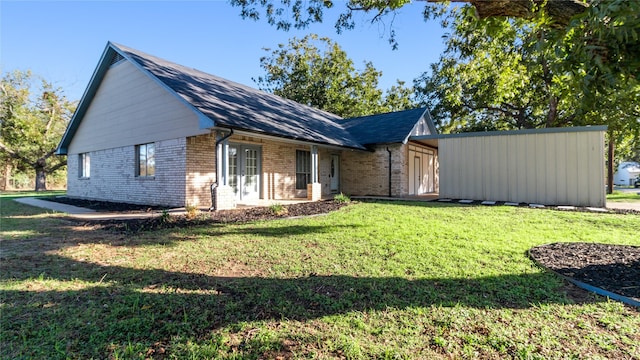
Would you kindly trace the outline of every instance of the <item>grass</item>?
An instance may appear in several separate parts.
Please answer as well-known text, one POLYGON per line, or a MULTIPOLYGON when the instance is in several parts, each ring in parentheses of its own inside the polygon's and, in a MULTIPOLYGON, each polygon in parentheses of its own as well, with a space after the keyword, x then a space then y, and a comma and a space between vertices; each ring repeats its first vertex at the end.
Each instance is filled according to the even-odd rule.
POLYGON ((22 197, 45 197, 58 196, 62 196, 66 194, 66 190, 51 190, 39 192, 28 190, 17 190, 13 191, 4 191, 0 192, 0 200, 5 200, 22 197))
POLYGON ((629 192, 615 191, 611 194, 606 195, 607 202, 640 202, 640 195, 638 195, 640 192, 640 188, 635 191, 629 192))
POLYGON ((285 358, 409 359, 414 358, 640 358, 640 315, 636 309, 589 295, 577 303, 566 293, 567 284, 535 266, 525 253, 531 246, 560 241, 579 241, 637 245, 638 215, 598 214, 509 207, 474 207, 437 203, 372 202, 355 204, 323 217, 148 232, 129 237, 120 234, 97 231, 3 198, 0 273, 2 358, 88 358, 139 359, 159 357, 244 359, 285 358))

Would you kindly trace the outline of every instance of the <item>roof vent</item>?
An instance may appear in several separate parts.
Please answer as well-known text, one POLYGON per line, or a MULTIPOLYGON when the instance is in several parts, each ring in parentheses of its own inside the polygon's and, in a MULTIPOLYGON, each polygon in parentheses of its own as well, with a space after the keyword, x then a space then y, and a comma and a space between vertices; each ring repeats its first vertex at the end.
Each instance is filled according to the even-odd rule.
POLYGON ((124 58, 121 54, 116 52, 111 59, 110 64, 110 66, 112 66, 117 63, 118 63, 123 60, 124 60, 124 58))

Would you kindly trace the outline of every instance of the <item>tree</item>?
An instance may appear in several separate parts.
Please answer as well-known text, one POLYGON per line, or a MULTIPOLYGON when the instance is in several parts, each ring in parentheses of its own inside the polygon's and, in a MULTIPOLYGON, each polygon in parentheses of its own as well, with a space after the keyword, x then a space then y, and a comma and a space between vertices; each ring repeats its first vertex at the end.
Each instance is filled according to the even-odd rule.
MULTIPOLYGON (((268 23, 275 26, 279 29, 288 30, 292 27, 299 29, 307 28, 310 24, 323 22, 324 10, 334 8, 334 1, 327 0, 230 0, 231 5, 241 7, 241 17, 258 20, 262 17, 266 18, 268 23)), ((553 25, 557 27, 564 27, 570 22, 571 18, 586 11, 589 6, 588 1, 582 0, 452 0, 456 2, 463 2, 473 5, 479 18, 484 18, 500 16, 523 18, 527 19, 535 16, 539 7, 543 7, 553 20, 553 25)), ((381 22, 388 16, 412 1, 410 0, 350 0, 342 3, 345 8, 334 25, 338 33, 356 27, 352 16, 357 12, 373 13, 371 22, 381 22)), ((427 4, 424 9, 425 18, 431 18, 442 14, 450 0, 426 0, 427 4)), ((389 40, 393 47, 397 46, 393 30, 391 30, 389 40)))
POLYGON ((446 40, 447 47, 437 63, 431 65, 431 71, 424 73, 414 84, 443 132, 499 130, 565 126, 573 124, 576 115, 572 98, 562 96, 564 88, 554 72, 557 59, 547 44, 554 34, 539 28, 527 21, 520 19, 493 18, 478 22, 470 7, 452 14, 451 31, 446 40))
POLYGON ((4 75, 0 84, 0 149, 2 149, 2 157, 6 159, 12 159, 18 167, 33 169, 36 175, 35 190, 40 191, 46 190, 46 175, 66 165, 66 158, 54 156, 58 144, 74 111, 75 104, 71 103, 61 94, 61 90, 55 88, 43 79, 35 90, 34 79, 30 72, 15 71, 4 75))
POLYGON ((353 117, 405 109, 413 107, 412 94, 414 89, 404 87, 404 83, 399 82, 384 94, 378 87, 378 82, 382 73, 374 68, 372 63, 366 62, 363 71, 356 70, 353 62, 339 45, 327 38, 320 38, 313 33, 301 39, 293 38, 286 44, 279 44, 276 50, 266 49, 270 54, 260 59, 261 66, 267 74, 254 79, 260 89, 311 106, 345 117, 353 117))
POLYGON ((636 57, 627 57, 634 47, 638 47, 637 34, 632 30, 638 28, 638 19, 626 13, 639 5, 611 2, 597 2, 581 17, 576 18, 569 32, 550 28, 543 11, 533 20, 494 18, 476 21, 470 8, 456 13, 451 23, 451 33, 447 39, 447 48, 437 63, 415 83, 442 130, 453 132, 586 125, 608 125, 610 175, 617 158, 613 156, 616 143, 623 144, 627 147, 633 147, 633 141, 623 141, 640 130, 639 111, 640 90, 637 79, 626 69, 638 66, 636 57))

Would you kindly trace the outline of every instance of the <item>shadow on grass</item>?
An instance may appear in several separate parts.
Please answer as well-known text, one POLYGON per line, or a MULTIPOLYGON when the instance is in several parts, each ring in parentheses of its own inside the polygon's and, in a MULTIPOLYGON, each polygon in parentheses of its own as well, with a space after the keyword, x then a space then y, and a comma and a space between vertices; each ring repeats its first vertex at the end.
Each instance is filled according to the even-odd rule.
POLYGON ((48 255, 44 260, 50 268, 56 262, 55 268, 66 269, 54 274, 44 274, 43 278, 63 281, 80 280, 91 283, 88 287, 75 290, 50 290, 44 282, 32 291, 16 290, 1 291, 0 295, 4 308, 0 325, 5 339, 25 338, 30 346, 54 348, 53 339, 65 339, 67 351, 74 353, 83 349, 96 349, 86 355, 103 356, 111 344, 166 342, 175 337, 198 339, 217 329, 246 322, 288 319, 304 321, 326 316, 359 311, 385 311, 418 307, 452 307, 457 305, 476 308, 525 308, 538 303, 567 303, 566 297, 557 291, 560 282, 548 273, 480 277, 471 279, 439 278, 409 279, 397 277, 311 276, 295 278, 221 277, 157 270, 144 270, 71 261, 63 257, 48 255))
MULTIPOLYGON (((570 300, 559 290, 562 282, 552 274, 544 273, 466 278, 426 278, 334 276, 308 276, 293 278, 223 277, 192 273, 105 265, 74 260, 55 254, 55 250, 85 242, 99 243, 107 240, 111 244, 114 239, 99 231, 87 236, 60 221, 60 233, 54 234, 50 228, 39 229, 49 235, 37 240, 3 240, 0 259, 0 280, 6 283, 29 279, 29 290, 11 290, 11 286, 0 292, 0 301, 3 305, 0 327, 5 348, 1 354, 38 357, 59 352, 60 356, 103 358, 113 347, 124 348, 129 344, 142 344, 147 347, 170 342, 177 338, 198 340, 209 336, 211 331, 248 322, 288 319, 304 321, 357 311, 383 311, 421 307, 450 307, 459 305, 476 308, 526 308, 536 304, 565 304, 570 300), (63 283, 52 285, 51 280, 63 283)), ((217 227, 200 229, 213 236, 225 233, 259 234, 269 236, 337 231, 335 226, 307 226, 294 225, 281 227, 217 227)), ((171 238, 160 241, 150 236, 145 240, 158 243, 179 241, 171 238)), ((115 241, 127 241, 123 236, 115 241)))

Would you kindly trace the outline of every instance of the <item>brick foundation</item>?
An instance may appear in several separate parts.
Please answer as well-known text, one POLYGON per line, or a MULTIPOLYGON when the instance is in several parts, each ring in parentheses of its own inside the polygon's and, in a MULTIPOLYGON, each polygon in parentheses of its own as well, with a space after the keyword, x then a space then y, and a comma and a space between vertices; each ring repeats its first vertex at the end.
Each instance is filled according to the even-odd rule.
POLYGON ((322 196, 322 187, 321 183, 310 183, 312 184, 307 184, 307 199, 311 201, 316 201, 321 200, 322 196))
POLYGON ((220 210, 235 209, 236 205, 235 195, 232 188, 229 186, 217 186, 213 191, 213 201, 215 211, 220 210))

